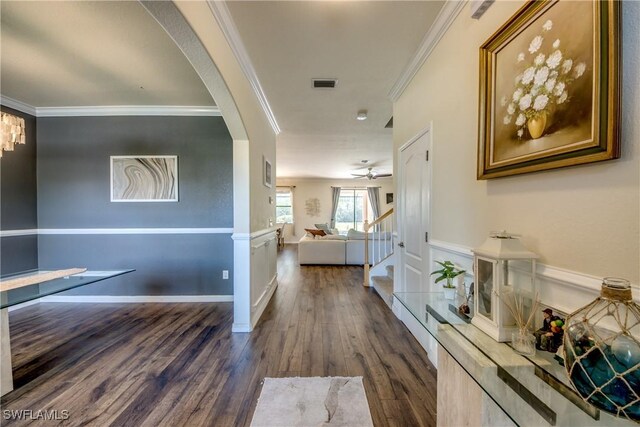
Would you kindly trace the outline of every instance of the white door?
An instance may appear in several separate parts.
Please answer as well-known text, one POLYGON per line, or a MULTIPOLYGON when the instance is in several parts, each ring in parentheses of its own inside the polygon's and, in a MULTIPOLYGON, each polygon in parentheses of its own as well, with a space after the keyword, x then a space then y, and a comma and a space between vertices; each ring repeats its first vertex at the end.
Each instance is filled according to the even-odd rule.
POLYGON ((428 292, 428 246, 429 214, 430 178, 428 156, 431 134, 427 128, 399 149, 399 212, 398 219, 399 243, 398 241, 400 285, 396 291, 405 292, 428 292))

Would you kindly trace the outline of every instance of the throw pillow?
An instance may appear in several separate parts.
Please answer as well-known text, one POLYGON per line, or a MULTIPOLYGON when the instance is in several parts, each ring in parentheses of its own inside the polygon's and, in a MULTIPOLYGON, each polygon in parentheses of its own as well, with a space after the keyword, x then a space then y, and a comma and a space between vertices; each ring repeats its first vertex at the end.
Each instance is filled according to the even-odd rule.
POLYGON ((316 236, 323 236, 327 234, 322 230, 316 229, 308 229, 304 228, 306 232, 311 234, 315 237, 316 236))
POLYGON ((317 229, 322 230, 326 233, 324 234, 333 234, 327 223, 322 223, 324 224, 314 224, 317 229))

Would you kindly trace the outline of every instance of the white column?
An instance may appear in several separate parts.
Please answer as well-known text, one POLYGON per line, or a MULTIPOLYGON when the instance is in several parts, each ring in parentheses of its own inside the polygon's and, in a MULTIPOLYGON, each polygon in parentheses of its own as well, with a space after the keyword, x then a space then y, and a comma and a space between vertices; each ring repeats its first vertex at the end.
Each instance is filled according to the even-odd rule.
POLYGON ((4 395, 13 390, 12 367, 9 326, 8 315, 8 308, 0 309, 0 395, 4 395))

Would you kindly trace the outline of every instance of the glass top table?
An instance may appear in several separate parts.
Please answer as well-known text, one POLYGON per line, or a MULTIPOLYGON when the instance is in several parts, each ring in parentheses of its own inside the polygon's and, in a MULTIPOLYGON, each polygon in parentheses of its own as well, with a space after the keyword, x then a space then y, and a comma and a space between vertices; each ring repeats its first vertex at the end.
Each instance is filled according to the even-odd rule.
MULTIPOLYGON (((506 343, 499 343, 483 332, 458 313, 454 301, 445 299, 443 293, 411 293, 395 292, 394 297, 456 361, 486 393, 512 420, 515 424, 523 426, 538 425, 569 426, 631 426, 636 424, 629 420, 614 417, 584 402, 572 389, 564 369, 553 357, 552 353, 537 350, 535 356, 527 357, 518 354, 506 343)), ((447 381, 439 376, 438 381, 447 381)))
MULTIPOLYGON (((20 287, 4 291, 0 291, 0 309, 2 309, 43 297, 87 285, 135 271, 134 269, 126 269, 128 270, 106 271, 85 271, 81 273, 72 275, 43 282, 20 287)), ((32 270, 13 275, 3 276, 0 280, 4 281, 37 275, 38 274, 49 272, 49 270, 32 270)))

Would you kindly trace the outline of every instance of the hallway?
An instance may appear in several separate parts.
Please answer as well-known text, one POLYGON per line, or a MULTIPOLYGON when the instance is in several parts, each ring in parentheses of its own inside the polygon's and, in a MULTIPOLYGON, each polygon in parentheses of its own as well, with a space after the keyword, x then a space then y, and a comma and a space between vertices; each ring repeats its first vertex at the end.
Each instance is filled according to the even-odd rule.
POLYGON ((74 304, 60 303, 38 304, 10 313, 16 390, 2 398, 3 409, 68 410, 67 425, 189 425, 240 426, 249 424, 264 377, 306 376, 362 376, 375 426, 435 426, 436 398, 436 373, 420 345, 373 291, 361 287, 362 267, 298 266, 296 245, 287 245, 278 258, 278 289, 254 332, 250 334, 231 334, 232 307, 230 303, 208 304, 74 304))

